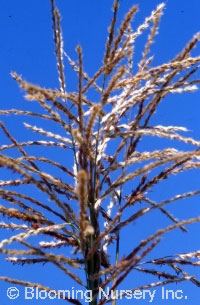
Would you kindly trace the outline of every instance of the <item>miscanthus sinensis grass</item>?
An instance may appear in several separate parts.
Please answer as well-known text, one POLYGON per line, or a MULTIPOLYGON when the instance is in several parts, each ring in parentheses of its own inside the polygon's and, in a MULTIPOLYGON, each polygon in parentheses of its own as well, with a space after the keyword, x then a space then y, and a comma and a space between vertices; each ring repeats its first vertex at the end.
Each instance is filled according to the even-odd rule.
MULTIPOLYGON (((198 216, 185 220, 176 218, 168 209, 168 204, 200 194, 200 190, 191 190, 157 202, 152 198, 151 191, 164 180, 189 169, 199 170, 200 140, 180 135, 188 129, 181 126, 150 125, 151 119, 156 112, 159 105, 169 93, 177 93, 192 92, 198 89, 199 80, 194 77, 200 61, 200 56, 193 57, 192 51, 200 39, 200 33, 195 34, 181 52, 170 61, 154 67, 150 50, 158 30, 161 17, 165 6, 163 2, 157 6, 138 28, 133 27, 133 20, 138 10, 137 5, 130 8, 120 26, 116 29, 117 14, 119 9, 119 1, 115 0, 113 6, 113 15, 110 26, 102 65, 92 77, 84 71, 83 52, 81 46, 76 46, 77 61, 73 61, 67 54, 64 49, 59 10, 55 6, 54 0, 51 0, 53 31, 59 83, 61 87, 56 90, 44 88, 30 83, 13 71, 12 76, 24 91, 26 100, 39 103, 43 112, 34 112, 14 109, 0 110, 1 115, 12 114, 39 118, 47 122, 46 129, 24 122, 24 127, 30 130, 30 141, 19 142, 1 120, 0 127, 11 143, 6 145, 1 145, 0 166, 19 175, 11 181, 1 176, 0 187, 0 197, 7 203, 0 206, 0 212, 3 217, 0 228, 14 232, 11 238, 0 240, 0 252, 6 255, 6 260, 18 265, 52 263, 74 282, 92 291, 93 299, 90 304, 104 304, 108 299, 98 299, 98 289, 109 287, 113 290, 118 289, 131 272, 153 275, 156 279, 137 288, 133 279, 131 290, 157 287, 189 280, 196 285, 200 285, 198 279, 184 270, 185 266, 199 266, 199 249, 180 254, 167 252, 165 257, 148 258, 148 254, 158 245, 162 237, 166 238, 169 231, 181 229, 183 233, 189 231, 187 225, 200 221, 198 216), (145 227, 149 225, 142 217, 154 211, 161 213, 168 219, 168 225, 157 229, 135 245, 134 241, 130 251, 125 248, 119 251, 121 243, 120 236, 124 230, 132 230, 132 224, 139 220, 145 227), (146 136, 169 139, 169 147, 142 152, 138 147, 146 136), (137 72, 133 73, 135 46, 136 39, 146 30, 150 31, 139 62, 137 72), (76 71, 78 82, 78 92, 69 92, 67 88, 69 80, 65 81, 64 66, 68 63, 76 71), (52 160, 48 155, 34 156, 31 152, 31 146, 46 147, 57 148, 58 161, 52 160), (64 135, 48 129, 48 121, 54 122, 63 129, 64 135), (173 145, 172 139, 189 145, 190 149, 182 151, 173 145), (55 174, 41 168, 42 162, 55 169, 55 174), (94 102, 89 94, 92 89, 99 96, 98 102, 94 102), (31 141, 31 132, 41 135, 45 138, 31 141), (35 195, 38 190, 50 201, 41 200, 35 195), (72 165, 63 155, 63 149, 66 156, 72 155, 74 161, 72 165), (19 157, 10 157, 10 150, 18 151, 19 157), (24 190, 26 186, 32 187, 33 191, 27 195, 24 190), (115 145, 115 153, 109 154, 109 145, 115 145), (7 247, 14 242, 18 242, 16 249, 7 247), (166 266, 166 270, 157 269, 162 265, 166 266), (30 238, 34 236, 39 237, 35 242, 30 238)), ((1 276, 1 280, 21 285, 36 287, 50 292, 50 288, 43 284, 1 276)), ((76 304, 81 304, 81 300, 65 297, 67 301, 76 304)), ((137 225, 133 233, 137 235, 137 225)))

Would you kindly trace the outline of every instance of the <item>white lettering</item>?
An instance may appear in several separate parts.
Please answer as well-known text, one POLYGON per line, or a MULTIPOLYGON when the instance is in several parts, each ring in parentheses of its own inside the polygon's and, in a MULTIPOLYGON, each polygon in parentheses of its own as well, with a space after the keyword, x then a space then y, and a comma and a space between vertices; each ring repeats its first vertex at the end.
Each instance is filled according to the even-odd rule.
POLYGON ((142 291, 140 290, 135 290, 133 293, 135 299, 141 299, 142 297, 142 291))
POLYGON ((150 301, 148 302, 152 302, 153 301, 155 296, 156 290, 153 290, 152 292, 149 290, 150 301))
POLYGON ((33 299, 34 297, 34 288, 32 287, 25 287, 25 299, 33 299), (28 294, 32 294, 31 295, 29 298, 28 294))
POLYGON ((133 292, 130 290, 126 290, 125 293, 125 298, 128 299, 132 299, 133 297, 133 292))
POLYGON ((54 290, 50 290, 48 294, 49 299, 55 299, 57 295, 56 291, 54 290), (54 296, 51 295, 52 293, 53 295, 54 296))
POLYGON ((182 299, 183 297, 183 291, 181 290, 176 290, 175 294, 175 298, 178 299, 182 299), (179 293, 182 295, 178 296, 178 294, 179 293))
POLYGON ((103 298, 102 297, 102 294, 108 301, 109 297, 109 287, 105 288, 107 289, 107 295, 106 292, 101 288, 99 288, 99 299, 103 298))

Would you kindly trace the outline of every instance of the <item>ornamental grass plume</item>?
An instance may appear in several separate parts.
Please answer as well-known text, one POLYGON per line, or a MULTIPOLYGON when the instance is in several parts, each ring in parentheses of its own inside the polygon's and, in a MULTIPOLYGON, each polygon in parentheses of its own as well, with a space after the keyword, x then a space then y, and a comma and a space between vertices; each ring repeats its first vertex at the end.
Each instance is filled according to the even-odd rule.
MULTIPOLYGON (((198 89, 199 79, 194 78, 199 68, 200 56, 193 56, 192 52, 200 39, 200 33, 195 34, 181 52, 169 61, 158 66, 154 66, 150 51, 159 27, 165 4, 158 5, 137 29, 132 26, 138 7, 134 6, 128 11, 120 27, 116 30, 119 0, 115 0, 113 6, 113 14, 101 67, 90 77, 84 70, 83 50, 80 46, 76 47, 77 62, 73 61, 64 50, 60 14, 53 0, 50 0, 59 85, 58 89, 43 88, 26 81, 14 71, 11 75, 25 93, 25 99, 39 104, 43 112, 34 112, 14 109, 0 110, 1 116, 14 114, 39 118, 47 122, 45 128, 27 123, 23 123, 26 129, 39 135, 42 139, 19 142, 1 120, 1 131, 11 143, 0 146, 0 166, 13 173, 15 178, 7 180, 6 176, 0 178, 0 196, 5 204, 0 204, 0 212, 2 216, 1 230, 21 231, 0 241, 0 253, 6 255, 6 261, 17 265, 52 263, 82 289, 93 292, 89 304, 102 305, 109 301, 116 305, 117 300, 112 300, 112 294, 118 290, 130 274, 151 275, 151 281, 139 286, 132 281, 132 287, 127 287, 131 292, 185 281, 190 281, 199 287, 200 283, 197 278, 186 271, 185 267, 199 266, 200 249, 188 249, 188 253, 171 253, 170 248, 160 257, 153 257, 155 248, 168 238, 168 232, 180 229, 182 238, 175 243, 184 243, 185 234, 189 229, 188 225, 200 222, 200 216, 187 219, 178 219, 169 211, 168 206, 181 200, 200 195, 200 190, 193 190, 156 201, 152 190, 163 181, 190 169, 197 171, 200 166, 200 141, 180 134, 188 131, 186 127, 176 126, 152 125, 151 120, 154 116, 160 104, 169 93, 179 93, 192 92, 198 89), (149 228, 149 235, 145 235, 139 242, 134 239, 143 227, 149 226, 145 217, 154 213, 161 213, 166 219, 167 225, 159 227, 153 232, 149 228), (135 45, 136 40, 145 30, 150 30, 139 62, 137 71, 133 73, 135 45), (66 60, 73 69, 78 79, 77 92, 69 92, 65 75, 66 60), (152 147, 151 151, 141 149, 146 136, 158 138, 157 144, 163 138, 169 140, 165 148, 152 147), (134 244, 121 248, 123 232, 131 232, 134 244), (59 134, 48 128, 48 121, 64 131, 59 134), (109 286, 110 292, 101 299, 98 294, 99 289, 106 291, 109 286), (56 148, 55 159, 48 155, 49 150, 56 148), (184 142, 186 150, 180 150, 176 142, 184 142), (30 152, 33 146, 38 147, 36 156, 30 152), (116 147, 114 153, 110 153, 110 146, 116 147), (95 91, 94 101, 91 93, 95 91), (137 232, 137 223, 141 226, 137 232), (8 247, 15 242, 16 246, 8 247)), ((52 289, 43 284, 1 276, 1 280, 24 286, 31 286, 48 292, 52 289)), ((82 299, 62 294, 63 299, 74 304, 82 304, 82 299)), ((126 297, 125 291, 122 296, 126 297)))

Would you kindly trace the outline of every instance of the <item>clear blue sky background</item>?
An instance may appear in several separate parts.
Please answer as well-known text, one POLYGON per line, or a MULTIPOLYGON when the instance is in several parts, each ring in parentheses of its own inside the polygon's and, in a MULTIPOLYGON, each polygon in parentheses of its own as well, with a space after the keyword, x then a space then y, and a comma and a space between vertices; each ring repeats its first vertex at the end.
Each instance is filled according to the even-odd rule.
MULTIPOLYGON (((52 24, 49 0, 19 1, 1 0, 0 21, 1 34, 0 45, 1 70, 0 75, 1 96, 0 109, 7 109, 16 108, 36 111, 38 107, 36 103, 28 103, 24 101, 22 92, 11 77, 9 72, 14 71, 20 74, 27 80, 33 83, 50 88, 58 88, 56 65, 52 35, 52 24)), ((107 35, 107 31, 112 15, 111 9, 113 1, 109 0, 57 0, 56 2, 62 16, 62 26, 64 37, 64 49, 72 58, 76 59, 75 47, 80 43, 84 53, 84 67, 90 76, 99 68, 102 62, 107 35)), ((200 28, 199 16, 200 8, 200 2, 196 0, 168 0, 162 18, 159 33, 156 37, 156 42, 152 48, 152 54, 155 54, 155 59, 152 65, 157 65, 168 61, 177 54, 200 28)), ((168 96, 159 108, 159 112, 152 123, 156 124, 186 126, 190 131, 189 135, 200 140, 199 114, 200 110, 199 101, 200 93, 168 96)), ((4 262, 1 255, 0 260, 0 275, 7 275, 11 277, 38 282, 44 285, 58 289, 71 289, 72 283, 59 271, 52 267, 39 265, 34 267, 30 266, 18 267, 4 262)), ((191 232, 186 235, 181 232, 171 233, 167 242, 163 241, 153 255, 158 257, 166 254, 186 252, 189 248, 194 251, 199 249, 199 225, 189 226, 191 232), (180 242, 184 236, 185 242, 180 242)), ((190 172, 177 178, 173 177, 168 181, 160 184, 159 190, 155 187, 152 199, 156 200, 167 199, 178 193, 199 189, 200 176, 198 172, 190 172)), ((157 213, 154 218, 146 218, 147 223, 145 227, 138 223, 137 236, 134 236, 135 225, 132 226, 132 230, 128 236, 124 236, 122 246, 124 250, 131 249, 132 242, 140 239, 155 231, 158 225, 163 227, 169 223, 163 216, 157 213)), ((136 16, 134 25, 135 29, 151 12, 161 1, 155 0, 121 0, 118 23, 119 25, 124 15, 133 4, 138 4, 140 9, 136 16)), ((161 300, 160 295, 161 288, 157 288, 157 297, 153 300, 154 305, 163 304, 198 305, 200 301, 200 290, 188 282, 178 285, 168 285, 168 289, 182 289, 187 296, 188 300, 168 301, 161 300)), ((14 117, 1 117, 7 127, 19 141, 26 139, 37 139, 35 135, 22 129, 21 121, 34 123, 33 119, 14 117)), ((182 219, 200 214, 199 199, 196 197, 169 207, 169 210, 182 219)), ((23 287, 0 282, 0 297, 2 305, 18 304, 58 304, 58 301, 42 300, 30 300, 24 301, 22 296, 17 300, 9 300, 6 296, 6 289, 11 286, 18 287, 23 296, 23 287)), ((77 80, 65 61, 66 70, 67 88, 74 91, 77 87, 77 80)), ((141 275, 133 274, 123 288, 127 289, 142 284, 141 275)), ((137 42, 136 60, 139 58, 146 35, 137 42)), ((123 304, 139 303, 148 305, 148 301, 126 300, 118 303, 123 304)), ((8 142, 0 132, 0 145, 8 142)), ((199 55, 199 46, 192 54, 199 55)), ((1 239, 7 236, 1 229, 1 239)), ((200 281, 200 271, 194 271, 200 281)), ((64 300, 59 302, 64 305, 64 300)), ((178 147, 187 148, 184 145, 178 147)))

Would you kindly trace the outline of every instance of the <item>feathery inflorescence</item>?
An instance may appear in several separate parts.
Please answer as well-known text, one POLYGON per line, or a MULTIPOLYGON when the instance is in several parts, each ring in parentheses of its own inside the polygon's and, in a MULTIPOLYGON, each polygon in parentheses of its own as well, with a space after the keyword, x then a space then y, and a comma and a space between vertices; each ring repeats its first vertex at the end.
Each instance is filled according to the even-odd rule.
MULTIPOLYGON (((118 31, 116 29, 119 1, 115 0, 113 7, 113 17, 109 28, 103 63, 93 76, 89 76, 84 70, 83 53, 81 46, 77 47, 78 62, 73 61, 64 50, 59 10, 55 7, 54 0, 51 1, 53 28, 59 85, 58 89, 43 88, 26 81, 14 71, 11 75, 25 92, 25 99, 30 102, 37 102, 41 108, 41 112, 14 109, 0 110, 0 115, 19 115, 41 119, 41 124, 24 123, 26 130, 38 136, 38 140, 18 141, 6 127, 4 123, 0 122, 1 130, 10 142, 0 146, 0 166, 15 174, 12 180, 6 179, 6 174, 0 182, 0 197, 5 203, 0 206, 1 215, 16 222, 0 221, 0 228, 6 230, 19 230, 23 232, 0 241, 0 253, 7 256, 6 260, 14 264, 35 264, 51 262, 72 280, 93 292, 92 304, 104 305, 106 298, 98 300, 98 288, 111 287, 115 291, 132 271, 164 279, 137 287, 131 287, 130 291, 140 290, 188 280, 200 287, 200 283, 194 275, 190 275, 184 270, 184 266, 200 266, 200 253, 199 249, 180 254, 168 252, 165 257, 148 259, 148 255, 161 241, 161 237, 178 228, 184 232, 188 231, 187 225, 200 222, 200 217, 194 217, 184 220, 177 219, 168 209, 168 205, 200 194, 200 190, 187 191, 157 202, 151 191, 164 180, 190 169, 198 170, 200 166, 200 140, 180 134, 188 132, 187 128, 180 126, 151 125, 150 123, 163 99, 169 94, 192 92, 197 91, 200 80, 193 77, 199 69, 200 56, 193 56, 192 52, 200 39, 200 33, 196 34, 179 54, 169 61, 158 66, 153 66, 153 57, 150 53, 165 5, 162 2, 136 30, 131 24, 138 9, 135 5, 128 11, 118 31), (144 227, 148 226, 144 216, 157 211, 167 218, 168 223, 167 227, 158 227, 156 232, 149 231, 149 235, 138 243, 134 241, 131 250, 124 249, 119 252, 121 234, 139 219, 144 227), (65 80, 64 61, 66 57, 78 78, 77 92, 68 92, 65 80), (150 31, 138 64, 138 70, 134 72, 136 64, 133 60, 136 39, 147 29, 150 31), (145 143, 145 137, 152 137, 159 143, 164 139, 169 140, 166 148, 155 147, 150 151, 141 149, 140 143, 145 143), (68 250, 70 256, 56 254, 61 247, 68 250), (6 248, 14 242, 27 248, 6 248), (56 126, 53 130, 43 124, 43 120, 56 126), (162 265, 167 266, 166 271, 161 271, 155 268, 162 265), (180 150, 176 142, 184 144, 185 150, 180 150), (116 257, 110 250, 116 244, 116 257), (34 146, 38 147, 35 155, 30 151, 34 146), (79 277, 76 273, 77 267, 83 272, 79 277), (95 91, 95 97, 93 101, 91 92, 95 91), (47 249, 57 250, 50 254, 47 249), (35 191, 27 194, 26 189, 35 191), (45 137, 54 139, 49 142, 45 137), (42 197, 37 197, 37 190, 42 197), (47 154, 51 150, 56 153, 47 154), (84 280, 84 272, 86 276, 86 284, 84 280), (11 156, 12 151, 18 152, 11 156), (45 240, 47 236, 52 239, 45 240)), ((1 280, 25 286, 37 287, 48 292, 50 288, 36 283, 0 276, 1 280)), ((81 305, 78 300, 67 298, 69 302, 81 305)), ((133 228, 137 235, 137 225, 133 228)))

